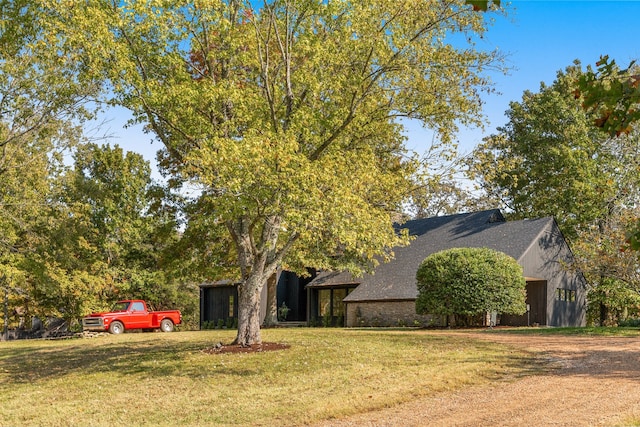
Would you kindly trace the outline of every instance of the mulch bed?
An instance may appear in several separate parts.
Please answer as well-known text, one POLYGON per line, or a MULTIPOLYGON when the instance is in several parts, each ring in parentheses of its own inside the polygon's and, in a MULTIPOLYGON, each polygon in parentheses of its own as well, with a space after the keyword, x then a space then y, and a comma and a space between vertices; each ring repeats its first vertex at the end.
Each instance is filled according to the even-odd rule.
POLYGON ((205 353, 212 354, 244 353, 252 353, 283 350, 290 348, 290 345, 280 343, 264 342, 261 344, 256 344, 248 346, 235 345, 224 345, 220 343, 216 344, 214 347, 203 350, 205 353))

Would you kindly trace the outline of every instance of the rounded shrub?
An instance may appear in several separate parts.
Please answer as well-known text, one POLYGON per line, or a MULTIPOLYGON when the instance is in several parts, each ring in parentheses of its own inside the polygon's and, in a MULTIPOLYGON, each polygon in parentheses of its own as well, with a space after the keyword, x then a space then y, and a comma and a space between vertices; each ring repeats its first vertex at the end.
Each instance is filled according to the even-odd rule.
POLYGON ((454 248, 432 254, 423 261, 416 274, 418 293, 415 310, 419 314, 465 317, 475 316, 491 312, 520 315, 526 313, 526 304, 525 281, 522 269, 515 259, 501 252, 485 248, 454 248))

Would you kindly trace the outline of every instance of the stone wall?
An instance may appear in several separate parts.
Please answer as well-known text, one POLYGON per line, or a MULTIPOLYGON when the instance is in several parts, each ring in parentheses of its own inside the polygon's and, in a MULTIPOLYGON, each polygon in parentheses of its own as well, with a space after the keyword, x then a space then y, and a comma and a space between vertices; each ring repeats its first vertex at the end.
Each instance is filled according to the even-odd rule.
POLYGON ((418 315, 415 311, 415 300, 410 300, 406 301, 354 302, 346 305, 346 327, 383 327, 426 326, 434 325, 434 319, 429 315, 418 315))

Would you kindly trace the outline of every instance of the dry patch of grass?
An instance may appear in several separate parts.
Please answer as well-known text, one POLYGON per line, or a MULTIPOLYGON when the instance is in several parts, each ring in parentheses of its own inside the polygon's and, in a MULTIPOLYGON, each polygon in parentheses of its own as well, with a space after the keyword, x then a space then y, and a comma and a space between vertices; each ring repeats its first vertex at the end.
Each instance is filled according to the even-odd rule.
POLYGON ((290 345, 288 349, 255 353, 210 354, 206 350, 218 342, 231 342, 234 331, 214 331, 136 334, 64 341, 27 341, 0 343, 0 425, 36 426, 82 425, 101 426, 121 424, 139 425, 299 425, 393 405, 440 392, 536 372, 539 366, 531 355, 502 346, 468 338, 444 336, 423 331, 388 331, 296 328, 263 330, 263 340, 290 345))

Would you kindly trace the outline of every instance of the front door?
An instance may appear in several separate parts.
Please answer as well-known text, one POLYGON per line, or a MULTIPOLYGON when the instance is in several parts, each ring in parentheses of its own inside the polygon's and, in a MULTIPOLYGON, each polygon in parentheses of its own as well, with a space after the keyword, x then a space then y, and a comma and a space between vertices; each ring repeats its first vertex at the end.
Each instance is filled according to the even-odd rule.
POLYGON ((501 314, 501 318, 500 322, 502 325, 515 326, 547 325, 546 316, 547 307, 546 298, 547 281, 543 280, 532 280, 526 282, 526 303, 529 311, 522 315, 511 315, 501 314))
POLYGON ((529 325, 547 325, 546 312, 547 305, 546 298, 547 282, 543 280, 538 281, 528 281, 526 287, 527 297, 526 302, 530 308, 529 315, 529 325))

